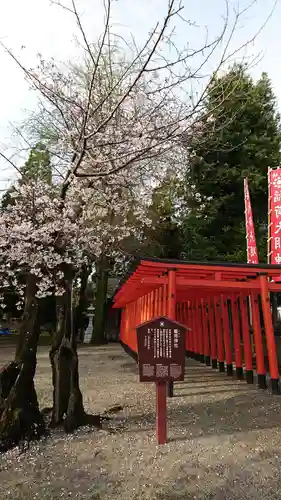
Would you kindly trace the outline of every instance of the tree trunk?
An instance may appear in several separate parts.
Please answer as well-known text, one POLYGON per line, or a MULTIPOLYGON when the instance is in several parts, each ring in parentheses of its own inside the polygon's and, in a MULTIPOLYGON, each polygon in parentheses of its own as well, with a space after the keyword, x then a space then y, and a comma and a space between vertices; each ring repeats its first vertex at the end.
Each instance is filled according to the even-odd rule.
POLYGON ((76 312, 75 319, 75 326, 76 336, 77 340, 83 342, 85 326, 85 313, 87 305, 87 292, 88 278, 90 273, 90 269, 88 266, 84 265, 82 269, 81 280, 81 284, 79 294, 79 300, 76 312))
POLYGON ((7 449, 17 444, 22 440, 31 440, 39 437, 45 432, 45 426, 43 418, 40 412, 34 384, 34 377, 36 369, 36 362, 37 346, 40 333, 38 318, 38 301, 35 296, 36 290, 36 278, 30 274, 27 281, 25 304, 20 333, 19 341, 16 349, 15 360, 5 365, 0 372, 0 440, 2 449, 7 449))
POLYGON ((100 426, 100 416, 88 415, 84 411, 82 394, 79 385, 79 374, 77 348, 75 332, 73 326, 72 294, 73 278, 73 272, 69 266, 65 266, 64 271, 64 282, 65 294, 57 299, 57 327, 50 353, 50 358, 52 369, 53 391, 53 407, 51 425, 56 426, 63 424, 66 431, 70 432, 82 425, 89 424, 100 426))
POLYGON ((106 301, 107 297, 108 283, 109 263, 107 257, 102 257, 97 265, 96 297, 95 302, 95 313, 93 329, 93 333, 91 343, 96 344, 101 344, 105 342, 104 331, 105 327, 106 311, 106 301))

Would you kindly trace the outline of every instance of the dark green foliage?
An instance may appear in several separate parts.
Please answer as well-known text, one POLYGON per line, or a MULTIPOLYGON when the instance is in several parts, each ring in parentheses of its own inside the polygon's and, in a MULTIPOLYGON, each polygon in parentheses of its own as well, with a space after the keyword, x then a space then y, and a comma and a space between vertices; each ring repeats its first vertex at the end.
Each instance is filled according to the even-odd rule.
POLYGON ((38 320, 41 328, 45 329, 51 333, 55 330, 56 320, 56 297, 52 296, 48 296, 39 300, 38 305, 38 320))
POLYGON ((24 165, 21 169, 22 178, 21 178, 20 182, 25 182, 30 179, 33 180, 40 180, 44 181, 49 184, 53 183, 52 182, 52 173, 50 161, 50 155, 45 145, 41 143, 37 143, 31 151, 28 159, 24 165))
POLYGON ((193 194, 185 199, 185 214, 183 222, 184 246, 186 257, 191 259, 225 261, 246 261, 246 249, 244 217, 243 178, 248 177, 259 251, 260 261, 266 262, 267 214, 267 167, 277 167, 280 163, 280 144, 281 140, 279 116, 276 110, 276 103, 267 74, 263 74, 258 82, 254 83, 243 66, 234 66, 228 73, 214 80, 210 88, 204 117, 201 122, 199 131, 186 145, 191 154, 185 180, 193 194))
POLYGON ((12 286, 10 289, 6 290, 3 293, 4 298, 3 303, 4 307, 0 309, 0 319, 2 322, 5 318, 8 320, 11 318, 17 318, 21 317, 22 313, 22 310, 18 310, 16 305, 20 297, 19 296, 16 292, 16 291, 12 286))
POLYGON ((178 215, 178 200, 180 189, 178 181, 169 174, 159 187, 155 189, 152 198, 152 202, 149 211, 150 216, 152 220, 152 228, 147 229, 146 234, 146 244, 142 253, 152 256, 157 256, 163 258, 167 258, 176 259, 180 258, 183 246, 180 223, 178 215))
POLYGON ((2 209, 6 209, 8 206, 13 205, 14 201, 14 199, 12 195, 15 193, 15 188, 12 186, 5 192, 1 199, 1 207, 2 209))
MULTIPOLYGON (((21 178, 18 180, 19 184, 22 184, 30 180, 41 180, 46 182, 51 185, 52 181, 52 169, 50 161, 50 155, 43 143, 37 143, 34 148, 31 149, 29 156, 26 162, 20 169, 21 178)), ((14 203, 14 199, 13 195, 15 192, 15 186, 11 186, 6 192, 3 196, 1 202, 1 207, 5 209, 6 208, 14 203)))

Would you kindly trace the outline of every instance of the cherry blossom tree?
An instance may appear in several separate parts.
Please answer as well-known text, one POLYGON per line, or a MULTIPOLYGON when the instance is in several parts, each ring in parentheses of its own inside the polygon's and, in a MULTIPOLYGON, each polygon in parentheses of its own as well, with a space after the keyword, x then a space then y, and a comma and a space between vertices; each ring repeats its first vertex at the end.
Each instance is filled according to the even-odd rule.
POLYGON ((99 417, 87 415, 84 410, 82 396, 79 386, 77 350, 72 311, 73 291, 73 282, 82 266, 102 254, 111 257, 119 253, 122 240, 137 233, 146 222, 145 215, 146 207, 139 202, 136 206, 134 197, 120 185, 111 185, 103 180, 97 181, 94 190, 85 179, 78 179, 72 183, 63 204, 60 194, 60 187, 47 184, 42 181, 32 181, 15 186, 14 203, 5 209, 0 216, 0 268, 3 281, 2 290, 11 285, 16 286, 24 303, 24 310, 20 333, 20 337, 14 360, 2 369, 0 376, 0 436, 5 446, 11 442, 16 442, 23 437, 38 435, 44 431, 44 422, 40 413, 33 379, 36 367, 36 351, 39 335, 38 314, 38 300, 52 294, 57 296, 57 326, 50 354, 54 387, 52 417, 52 425, 58 425, 63 422, 66 429, 70 430, 85 423, 99 423, 99 417))
POLYGON ((20 438, 30 434, 37 435, 44 431, 44 423, 39 411, 38 403, 33 381, 36 365, 36 351, 39 334, 38 315, 38 300, 42 297, 55 293, 59 295, 63 292, 60 281, 63 275, 60 269, 65 262, 77 262, 77 254, 78 248, 74 245, 79 233, 77 225, 72 222, 73 207, 67 206, 60 208, 61 201, 55 189, 43 182, 31 182, 16 186, 13 193, 14 203, 2 211, 0 218, 1 275, 3 280, 2 289, 11 285, 16 286, 24 302, 23 320, 21 325, 19 342, 16 351, 15 360, 3 368, 1 373, 0 420, 0 434, 5 446, 11 441, 16 441, 20 438))

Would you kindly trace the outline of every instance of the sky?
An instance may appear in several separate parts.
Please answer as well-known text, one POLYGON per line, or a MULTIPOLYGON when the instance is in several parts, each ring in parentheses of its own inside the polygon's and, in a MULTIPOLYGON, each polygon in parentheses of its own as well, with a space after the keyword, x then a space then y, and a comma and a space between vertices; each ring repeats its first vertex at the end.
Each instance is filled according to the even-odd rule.
MULTIPOLYGON (((61 61, 79 58, 79 50, 75 41, 78 31, 74 20, 68 12, 52 4, 51 0, 9 0, 9 2, 1 2, 0 11, 0 40, 15 53, 27 67, 35 67, 37 54, 41 53, 45 59, 52 57, 61 61)), ((36 95, 29 89, 22 72, 4 49, 0 47, 0 65, 1 69, 0 88, 0 150, 11 156, 10 146, 17 143, 12 128, 21 124, 28 115, 28 112, 36 107, 36 95)), ((178 18, 173 40, 180 48, 188 42, 193 47, 199 47, 204 39, 207 26, 209 39, 216 37, 222 29, 226 0, 181 0, 184 7, 183 16, 194 23, 192 27, 178 18)), ((281 50, 280 23, 281 17, 281 0, 277 0, 275 11, 265 27, 242 54, 251 60, 259 55, 258 62, 250 70, 255 79, 259 77, 262 71, 266 71, 271 79, 281 112, 281 66, 278 61, 281 50)), ((157 21, 162 19, 165 12, 168 0, 114 0, 112 11, 112 29, 128 39, 132 32, 138 43, 145 40, 149 31, 157 21)), ((238 24, 231 48, 236 49, 252 38, 263 24, 272 9, 275 0, 254 0, 252 6, 242 17, 238 24)), ((75 0, 90 41, 95 41, 102 31, 104 24, 103 0, 75 0)), ((4 190, 14 177, 15 171, 0 157, 0 190, 4 190)), ((251 0, 228 0, 230 7, 230 26, 233 21, 233 9, 239 5, 240 10, 249 5, 251 0)), ((211 73, 217 61, 214 57, 207 69, 211 73)), ((14 155, 13 160, 19 164, 20 159, 14 155)), ((71 0, 62 0, 68 6, 71 0)))

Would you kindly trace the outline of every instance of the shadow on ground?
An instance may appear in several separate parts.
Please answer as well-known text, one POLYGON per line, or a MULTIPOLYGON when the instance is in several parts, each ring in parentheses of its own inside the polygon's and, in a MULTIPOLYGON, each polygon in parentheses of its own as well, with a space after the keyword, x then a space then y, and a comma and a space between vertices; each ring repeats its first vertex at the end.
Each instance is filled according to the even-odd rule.
MULTIPOLYGON (((186 368, 186 378, 184 383, 175 384, 175 397, 168 401, 168 412, 169 426, 181 427, 181 434, 173 440, 187 440, 191 438, 206 436, 215 434, 220 435, 237 433, 281 427, 281 396, 273 396, 269 392, 260 390, 254 386, 246 384, 246 382, 234 380, 220 373, 208 372, 209 368, 194 365, 186 368)), ((130 415, 128 421, 131 432, 139 431, 141 423, 144 424, 143 432, 155 428, 155 412, 144 415, 130 415)))

